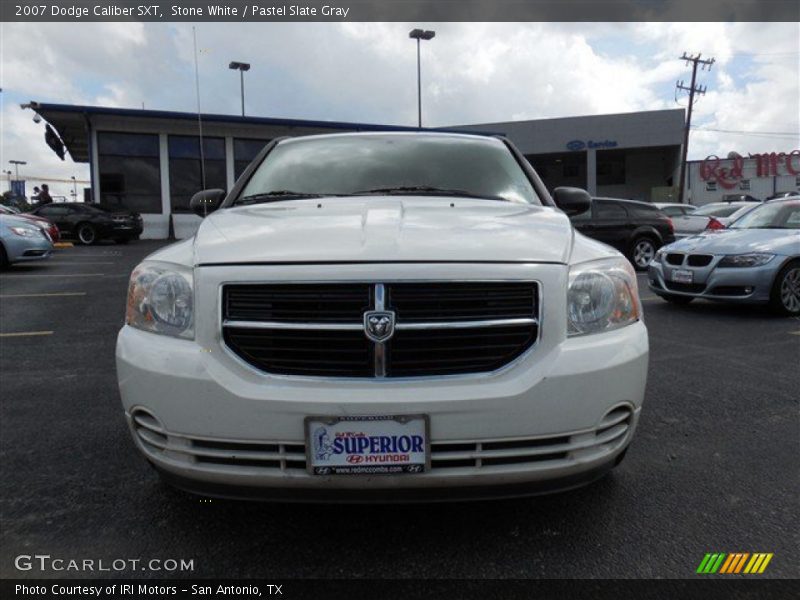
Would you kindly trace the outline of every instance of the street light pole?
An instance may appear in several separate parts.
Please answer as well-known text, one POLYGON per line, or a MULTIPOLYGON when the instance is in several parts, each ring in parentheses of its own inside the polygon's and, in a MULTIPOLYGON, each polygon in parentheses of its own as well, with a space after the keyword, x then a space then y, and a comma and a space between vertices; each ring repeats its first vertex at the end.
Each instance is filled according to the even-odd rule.
POLYGON ((240 73, 240 83, 241 105, 241 112, 242 116, 245 116, 245 108, 244 85, 244 72, 249 70, 251 66, 249 63, 240 62, 236 61, 231 61, 229 64, 229 69, 234 70, 238 70, 240 73))
POLYGON ((14 165, 15 167, 15 181, 19 181, 19 176, 18 172, 20 164, 21 165, 26 165, 27 163, 26 161, 14 160, 9 160, 9 163, 14 165))
POLYGON ((418 100, 418 127, 422 129, 422 115, 421 92, 421 69, 420 44, 421 40, 431 40, 435 35, 435 31, 418 29, 414 29, 409 32, 409 38, 416 39, 417 45, 417 66, 418 100))

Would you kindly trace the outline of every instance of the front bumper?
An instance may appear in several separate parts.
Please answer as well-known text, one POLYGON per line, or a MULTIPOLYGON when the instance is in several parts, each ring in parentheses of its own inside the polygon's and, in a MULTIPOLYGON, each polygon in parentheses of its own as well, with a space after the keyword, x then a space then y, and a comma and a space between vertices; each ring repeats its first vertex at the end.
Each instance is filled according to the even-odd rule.
POLYGON ((43 236, 36 237, 8 236, 3 242, 10 263, 24 262, 38 260, 46 259, 50 257, 54 248, 52 242, 43 236))
POLYGON ((398 500, 410 493, 423 498, 434 496, 461 497, 481 488, 480 497, 571 488, 595 479, 610 467, 631 441, 642 405, 647 372, 648 346, 646 328, 641 322, 613 332, 565 340, 551 348, 537 347, 521 362, 503 373, 446 380, 431 379, 323 382, 242 372, 215 348, 123 327, 117 343, 117 368, 124 410, 136 445, 146 458, 181 488, 222 496, 284 498, 286 489, 308 495, 313 500, 319 493, 371 497, 377 492, 398 500), (306 471, 303 420, 306 415, 374 415, 379 414, 429 414, 432 468, 422 474, 318 476, 306 471))
POLYGON ((659 295, 666 294, 699 298, 717 301, 760 304, 769 302, 772 285, 782 262, 778 256, 764 266, 749 268, 716 268, 723 256, 715 256, 709 265, 702 267, 693 267, 685 265, 676 266, 664 264, 660 261, 652 260, 648 268, 648 285, 650 290, 659 295), (671 281, 671 272, 676 269, 692 271, 694 281, 690 284, 679 284, 671 281))

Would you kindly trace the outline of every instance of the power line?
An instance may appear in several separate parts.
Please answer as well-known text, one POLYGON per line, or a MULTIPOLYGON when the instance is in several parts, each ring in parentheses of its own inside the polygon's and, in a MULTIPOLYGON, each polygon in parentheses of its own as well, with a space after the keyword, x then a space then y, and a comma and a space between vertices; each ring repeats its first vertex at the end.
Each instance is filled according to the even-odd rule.
POLYGON ((795 139, 800 137, 800 134, 796 133, 778 133, 768 132, 746 131, 725 130, 701 128, 694 128, 691 133, 722 133, 736 135, 752 136, 779 139, 795 139))

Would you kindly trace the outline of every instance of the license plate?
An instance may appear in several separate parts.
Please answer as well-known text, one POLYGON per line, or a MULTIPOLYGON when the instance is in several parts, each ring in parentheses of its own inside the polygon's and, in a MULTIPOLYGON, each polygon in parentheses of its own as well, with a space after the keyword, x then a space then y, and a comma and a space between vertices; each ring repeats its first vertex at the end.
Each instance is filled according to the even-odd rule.
POLYGON ((429 468, 429 421, 427 415, 394 416, 306 417, 305 425, 308 471, 316 475, 358 474, 362 475, 383 474, 422 473, 429 468))
POLYGON ((693 272, 688 270, 680 269, 676 269, 671 271, 671 281, 678 283, 693 283, 693 272))

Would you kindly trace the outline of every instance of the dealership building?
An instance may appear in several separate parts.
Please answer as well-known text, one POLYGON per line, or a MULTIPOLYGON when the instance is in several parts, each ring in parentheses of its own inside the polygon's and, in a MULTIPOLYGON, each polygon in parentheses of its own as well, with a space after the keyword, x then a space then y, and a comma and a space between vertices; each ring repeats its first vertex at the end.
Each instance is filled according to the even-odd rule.
MULTIPOLYGON (((191 236, 201 220, 189 211, 189 198, 203 187, 203 174, 206 188, 231 189, 237 177, 268 141, 277 137, 353 131, 418 131, 414 128, 373 124, 203 114, 201 119, 194 113, 54 104, 32 102, 22 106, 33 110, 53 129, 74 161, 90 164, 90 197, 108 203, 120 203, 142 214, 145 225, 144 238, 167 238, 171 214, 176 237, 191 236)), ((586 188, 593 195, 635 199, 647 201, 671 200, 672 187, 677 181, 684 121, 684 109, 452 126, 445 130, 508 136, 534 166, 550 189, 564 185, 586 188)))

